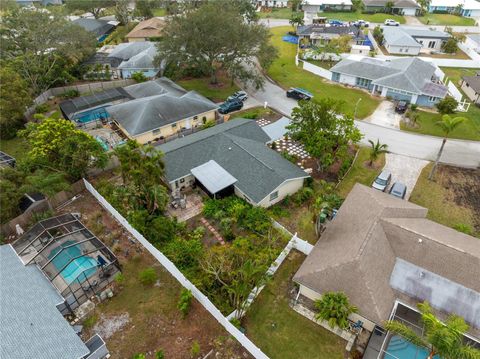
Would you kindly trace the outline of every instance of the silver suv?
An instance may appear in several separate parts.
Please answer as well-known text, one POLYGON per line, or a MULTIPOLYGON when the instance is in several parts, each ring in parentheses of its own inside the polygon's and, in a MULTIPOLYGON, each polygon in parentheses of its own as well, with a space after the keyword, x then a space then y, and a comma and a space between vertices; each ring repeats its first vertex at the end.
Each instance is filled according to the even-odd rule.
POLYGON ((385 170, 380 173, 372 184, 372 188, 382 191, 385 191, 389 184, 391 180, 391 173, 385 170))

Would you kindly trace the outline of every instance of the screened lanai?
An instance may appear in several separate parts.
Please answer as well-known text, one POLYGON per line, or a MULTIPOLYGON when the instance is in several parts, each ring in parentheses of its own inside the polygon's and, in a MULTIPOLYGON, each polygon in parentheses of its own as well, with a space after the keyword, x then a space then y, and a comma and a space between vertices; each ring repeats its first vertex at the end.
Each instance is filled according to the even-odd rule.
POLYGON ((41 221, 36 224, 14 243, 13 247, 25 265, 35 263, 58 290, 66 300, 67 304, 73 309, 92 296, 100 292, 112 281, 115 274, 121 270, 117 259, 110 249, 85 227, 74 214, 66 214, 41 221))

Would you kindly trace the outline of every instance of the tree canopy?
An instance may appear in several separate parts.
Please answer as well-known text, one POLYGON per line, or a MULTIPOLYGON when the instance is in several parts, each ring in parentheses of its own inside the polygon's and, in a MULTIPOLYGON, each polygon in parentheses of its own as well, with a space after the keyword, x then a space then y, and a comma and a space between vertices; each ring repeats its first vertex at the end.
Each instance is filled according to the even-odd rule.
POLYGON ((115 6, 115 0, 66 0, 66 6, 69 10, 73 11, 75 10, 79 10, 92 13, 95 18, 99 18, 103 9, 109 7, 115 6))
POLYGON ((342 102, 331 99, 321 99, 317 101, 300 101, 299 106, 294 108, 292 112, 292 120, 289 126, 287 127, 289 136, 303 144, 307 152, 316 159, 319 169, 327 168, 339 159, 343 159, 347 154, 348 148, 350 144, 359 142, 362 136, 359 130, 355 127, 354 120, 350 117, 340 114, 342 102))
POLYGON ((315 307, 318 311, 315 318, 327 321, 332 328, 337 327, 344 329, 348 329, 348 317, 349 315, 358 311, 357 307, 350 304, 348 298, 344 292, 325 292, 320 299, 315 302, 315 307))
POLYGON ((239 79, 245 82, 252 82, 259 87, 263 82, 263 78, 255 68, 256 58, 264 68, 269 66, 277 54, 277 50, 269 43, 270 33, 266 27, 255 22, 244 21, 244 15, 238 4, 243 4, 243 1, 234 2, 220 0, 201 5, 198 9, 168 19, 163 32, 163 40, 158 45, 158 55, 155 62, 160 63, 164 58, 168 64, 178 65, 178 72, 188 68, 195 69, 197 73, 211 76, 211 83, 216 83, 218 71, 224 71, 233 79, 239 79))
POLYGON ((2 43, 1 60, 15 71, 26 81, 32 92, 36 95, 57 84, 64 84, 72 79, 72 69, 80 62, 95 51, 96 41, 93 35, 82 28, 57 15, 35 10, 31 10, 24 8, 15 8, 4 15, 2 19, 2 26, 0 30, 0 36, 2 36, 2 43))

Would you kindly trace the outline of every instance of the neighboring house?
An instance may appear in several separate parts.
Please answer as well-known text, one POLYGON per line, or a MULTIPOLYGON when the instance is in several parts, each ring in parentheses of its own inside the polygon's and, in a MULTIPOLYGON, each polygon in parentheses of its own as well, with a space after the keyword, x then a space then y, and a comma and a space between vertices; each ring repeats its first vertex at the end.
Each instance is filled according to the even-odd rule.
POLYGON ((431 0, 429 4, 428 11, 432 13, 455 13, 457 9, 460 9, 460 15, 467 17, 480 17, 480 2, 475 0, 431 0))
POLYGON ((260 7, 277 8, 283 8, 288 6, 288 0, 253 0, 253 3, 260 7))
POLYGON ((131 31, 124 37, 129 41, 127 42, 148 41, 161 37, 162 30, 165 24, 164 20, 156 17, 154 17, 149 19, 142 21, 131 31))
POLYGON ((470 34, 466 36, 466 38, 465 45, 470 48, 474 50, 476 52, 480 54, 480 34, 470 34))
POLYGON ((477 104, 480 104, 480 72, 476 76, 462 77, 461 86, 462 91, 467 95, 470 100, 477 104))
MULTIPOLYGON (((427 209, 357 183, 345 200, 334 219, 329 223, 314 247, 292 279, 299 285, 300 295, 311 300, 319 299, 326 291, 343 291, 349 298, 352 305, 358 306, 358 315, 353 315, 352 320, 360 319, 366 329, 373 331, 376 326, 381 327, 391 317, 416 320, 419 316, 415 309, 417 302, 428 301, 441 318, 450 313, 462 316, 471 326, 470 334, 478 336, 480 332, 480 247, 477 239, 427 219, 427 209)), ((364 358, 377 358, 377 353, 365 353, 364 358)), ((387 346, 382 346, 380 342, 376 349, 382 348, 388 351, 387 346)), ((376 331, 380 335, 382 331, 376 331)))
POLYGON ((107 45, 103 47, 94 55, 82 64, 93 67, 92 71, 95 71, 95 66, 100 65, 105 69, 107 66, 112 73, 114 78, 122 78, 126 79, 131 78, 132 74, 137 72, 141 72, 148 78, 152 78, 156 76, 161 69, 162 65, 158 66, 154 65, 154 59, 158 53, 154 42, 144 41, 138 41, 136 42, 124 43, 114 46, 107 45))
POLYGON ((73 316, 77 307, 89 301, 92 297, 103 298, 109 290, 108 286, 120 269, 117 259, 109 249, 100 241, 72 214, 65 214, 39 222, 12 244, 0 246, 0 323, 1 333, 0 358, 70 359, 74 358, 95 359, 105 358, 109 354, 104 341, 96 334, 84 343, 75 330, 63 316, 73 316))
POLYGON ((233 194, 256 206, 268 207, 278 202, 302 188, 304 180, 309 177, 306 173, 266 145, 270 138, 255 121, 244 119, 235 119, 228 122, 200 131, 196 133, 156 147, 164 153, 166 180, 173 192, 197 185, 212 197, 222 197, 233 194))
POLYGON ((110 33, 114 31, 119 22, 115 21, 109 21, 100 19, 84 18, 80 18, 72 21, 75 24, 80 26, 89 32, 93 33, 97 39, 98 42, 102 42, 110 33))
POLYGON ((319 12, 340 10, 341 11, 347 11, 352 9, 352 4, 351 0, 305 0, 302 5, 302 8, 304 12, 304 21, 305 25, 310 25, 319 12))
POLYGON ((372 93, 397 100, 401 100, 424 107, 432 107, 447 95, 448 91, 447 87, 438 80, 435 74, 436 67, 430 63, 414 57, 399 58, 388 61, 354 55, 341 61, 331 68, 332 76, 333 81, 365 89, 372 93))
POLYGON ((141 144, 148 143, 174 135, 185 129, 191 129, 202 125, 208 121, 215 120, 217 105, 194 91, 188 92, 167 78, 161 78, 156 80, 129 86, 124 88, 126 92, 130 93, 135 99, 107 107, 106 110, 113 121, 128 138, 137 140, 141 144))
POLYGON ((60 0, 16 0, 16 3, 20 6, 31 6, 40 5, 44 6, 51 5, 62 5, 64 1, 60 0))
POLYGON ((385 12, 387 3, 393 3, 393 6, 391 8, 391 13, 401 15, 415 16, 419 13, 420 7, 415 0, 363 0, 364 6, 364 10, 367 12, 385 12))
POLYGON ((452 35, 442 31, 432 30, 425 28, 393 27, 385 26, 382 29, 384 37, 383 45, 390 54, 394 54, 411 55, 415 56, 421 53, 442 52, 442 46, 452 35))
POLYGON ((310 24, 297 27, 297 35, 299 38, 299 40, 307 40, 300 43, 305 43, 317 46, 329 41, 332 39, 347 35, 351 37, 353 44, 361 44, 365 41, 366 37, 362 30, 357 27, 353 26, 325 26, 325 24, 310 24))

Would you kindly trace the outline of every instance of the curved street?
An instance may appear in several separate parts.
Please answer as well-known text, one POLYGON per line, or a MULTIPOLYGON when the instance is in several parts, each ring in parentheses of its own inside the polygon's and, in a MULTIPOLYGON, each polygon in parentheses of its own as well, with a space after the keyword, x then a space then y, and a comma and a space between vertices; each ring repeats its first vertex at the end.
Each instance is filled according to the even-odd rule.
MULTIPOLYGON (((390 152, 402 155, 431 161, 435 160, 436 155, 441 145, 442 138, 431 136, 416 134, 361 121, 355 121, 357 126, 364 135, 361 143, 368 144, 368 139, 374 140, 379 139, 381 143, 386 143, 390 152)), ((446 144, 440 162, 447 164, 464 167, 480 167, 480 141, 472 141, 449 139, 446 144)), ((264 105, 266 101, 268 105, 284 115, 290 118, 292 109, 297 105, 297 101, 291 99, 286 97, 285 90, 280 87, 271 81, 266 79, 263 89, 257 90, 251 88, 246 90, 250 95, 264 105)))

